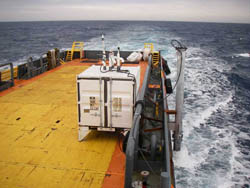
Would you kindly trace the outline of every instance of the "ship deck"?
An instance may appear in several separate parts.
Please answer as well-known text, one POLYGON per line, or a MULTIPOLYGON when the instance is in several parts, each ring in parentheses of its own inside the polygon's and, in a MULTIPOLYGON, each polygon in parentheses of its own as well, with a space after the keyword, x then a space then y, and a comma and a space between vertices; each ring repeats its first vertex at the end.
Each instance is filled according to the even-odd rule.
MULTIPOLYGON (((25 188, 36 187, 103 187, 123 187, 124 182, 125 156, 120 150, 118 138, 118 134, 112 133, 92 131, 83 142, 78 142, 77 102, 76 91, 76 75, 89 67, 93 63, 82 63, 78 60, 75 60, 28 80, 20 80, 15 82, 15 86, 0 93, 0 104, 1 108, 0 115, 0 183, 1 187, 21 187, 25 188)), ((140 65, 129 65, 132 66, 141 66, 141 84, 147 66, 146 62, 140 62, 140 65)))

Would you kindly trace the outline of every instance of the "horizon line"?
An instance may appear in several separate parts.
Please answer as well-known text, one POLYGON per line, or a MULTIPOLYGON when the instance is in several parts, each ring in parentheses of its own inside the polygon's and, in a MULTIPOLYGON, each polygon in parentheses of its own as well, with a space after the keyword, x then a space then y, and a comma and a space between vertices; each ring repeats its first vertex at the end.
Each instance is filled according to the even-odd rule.
POLYGON ((0 23, 15 22, 58 22, 77 21, 119 21, 124 22, 122 21, 139 22, 143 22, 141 21, 148 22, 179 22, 196 23, 210 23, 233 24, 250 24, 250 22, 232 22, 214 21, 190 21, 172 20, 125 20, 127 19, 121 20, 116 20, 108 19, 104 20, 100 19, 90 19, 88 20, 11 20, 7 21, 3 20, 0 20, 0 23))

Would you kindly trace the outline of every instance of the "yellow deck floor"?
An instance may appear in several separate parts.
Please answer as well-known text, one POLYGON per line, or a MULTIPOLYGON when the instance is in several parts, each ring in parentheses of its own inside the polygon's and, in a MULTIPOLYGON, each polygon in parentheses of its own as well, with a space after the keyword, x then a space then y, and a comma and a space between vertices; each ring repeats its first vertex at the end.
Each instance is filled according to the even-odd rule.
POLYGON ((45 188, 54 187, 63 187, 67 188, 76 187, 101 187, 107 169, 116 145, 117 138, 112 134, 101 132, 91 132, 88 136, 86 141, 78 142, 78 133, 76 95, 76 75, 86 69, 86 66, 65 66, 60 69, 36 80, 12 92, 0 97, 0 187, 13 187, 24 188, 41 187, 45 188))

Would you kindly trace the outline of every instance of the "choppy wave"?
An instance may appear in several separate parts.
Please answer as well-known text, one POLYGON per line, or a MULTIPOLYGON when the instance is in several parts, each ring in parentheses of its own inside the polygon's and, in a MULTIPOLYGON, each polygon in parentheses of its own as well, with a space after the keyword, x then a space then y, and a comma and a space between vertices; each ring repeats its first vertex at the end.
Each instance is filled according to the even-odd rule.
POLYGON ((237 57, 241 56, 242 57, 250 57, 250 53, 242 53, 234 55, 237 57))
MULTIPOLYGON (((172 71, 171 77, 175 83, 176 73, 176 56, 175 51, 170 44, 171 39, 177 39, 183 42, 188 48, 186 57, 185 82, 185 97, 183 127, 184 135, 183 139, 182 150, 174 153, 176 180, 177 187, 182 188, 191 187, 198 188, 202 187, 211 188, 250 187, 250 129, 249 125, 250 119, 250 90, 249 86, 250 80, 249 73, 250 67, 248 58, 249 54, 240 52, 250 51, 250 25, 198 23, 154 22, 68 22, 34 23, 23 25, 22 29, 16 25, 10 24, 1 24, 0 38, 2 42, 0 46, 0 56, 3 62, 12 61, 16 64, 24 62, 30 56, 36 57, 50 49, 56 47, 64 50, 71 47, 73 40, 85 41, 85 49, 101 50, 101 34, 105 32, 106 50, 116 50, 119 45, 122 50, 141 50, 145 42, 153 42, 156 50, 161 50, 162 56, 167 59, 172 71), (8 42, 10 49, 16 53, 14 58, 12 53, 5 54, 4 48, 8 42), (8 32, 7 26, 14 32, 7 37, 3 37, 8 32), (29 28, 29 32, 25 34, 24 28, 29 28), (244 37, 244 41, 238 39, 244 37)), ((174 94, 169 97, 170 107, 174 108, 174 94)))

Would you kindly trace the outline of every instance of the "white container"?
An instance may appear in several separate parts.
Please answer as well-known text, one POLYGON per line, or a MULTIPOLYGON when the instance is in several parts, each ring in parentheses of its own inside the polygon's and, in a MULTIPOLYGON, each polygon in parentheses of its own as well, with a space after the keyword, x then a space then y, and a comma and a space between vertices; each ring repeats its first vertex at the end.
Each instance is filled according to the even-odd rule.
POLYGON ((127 73, 123 73, 114 71, 103 73, 100 70, 100 66, 94 66, 94 65, 89 68, 77 76, 78 102, 79 136, 80 141, 80 135, 84 134, 80 132, 87 129, 86 127, 102 131, 114 131, 118 128, 126 129, 130 129, 132 125, 133 115, 133 109, 139 87, 140 77, 140 67, 121 67, 122 71, 126 70, 130 72, 130 77, 127 73), (83 130, 81 127, 85 127, 83 130))

